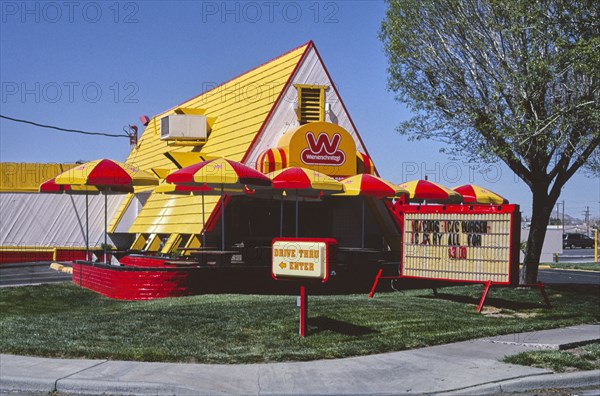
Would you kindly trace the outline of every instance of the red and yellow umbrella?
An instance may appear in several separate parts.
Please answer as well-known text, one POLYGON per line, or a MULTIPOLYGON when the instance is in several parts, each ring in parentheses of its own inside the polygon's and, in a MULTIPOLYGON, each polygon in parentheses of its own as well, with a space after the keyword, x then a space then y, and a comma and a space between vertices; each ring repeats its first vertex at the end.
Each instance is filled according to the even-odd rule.
POLYGON ((108 159, 100 159, 81 164, 58 175, 54 180, 54 184, 67 186, 65 192, 71 193, 85 191, 89 192, 88 188, 93 187, 104 193, 105 201, 104 220, 105 226, 104 249, 104 261, 106 264, 107 234, 107 193, 116 193, 131 192, 133 186, 149 186, 158 184, 158 179, 155 175, 128 164, 115 161, 108 159))
POLYGON ((451 189, 460 194, 464 197, 464 203, 470 203, 494 204, 496 205, 507 204, 508 200, 498 194, 479 186, 471 184, 468 184, 455 187, 451 189))
MULTIPOLYGON (((85 236, 86 246, 86 260, 89 260, 89 213, 88 209, 89 205, 88 198, 88 194, 98 194, 101 192, 98 188, 93 186, 60 184, 56 184, 55 177, 40 184, 39 189, 39 193, 52 193, 57 194, 61 193, 76 194, 85 194, 86 197, 85 202, 86 212, 85 210, 86 224, 85 236)), ((133 192, 133 188, 129 186, 117 186, 112 190, 125 193, 133 192)))
POLYGON ((419 202, 423 201, 437 203, 459 203, 463 201, 463 197, 459 193, 433 182, 426 180, 413 180, 408 182, 402 183, 399 186, 409 191, 409 200, 415 202, 419 202))
POLYGON ((234 189, 243 190, 248 187, 265 187, 271 185, 271 181, 268 177, 254 169, 238 162, 223 158, 216 159, 205 161, 180 169, 168 175, 165 179, 167 183, 172 183, 178 185, 216 187, 220 187, 221 203, 222 207, 221 214, 221 223, 222 227, 221 240, 221 249, 225 251, 225 210, 224 199, 225 187, 234 189))
POLYGON ((44 193, 61 193, 65 191, 70 187, 66 185, 57 185, 54 178, 51 179, 46 181, 39 185, 39 192, 44 193))
POLYGON ((282 190, 282 195, 280 215, 280 234, 282 234, 283 220, 283 191, 290 192, 295 191, 295 213, 296 217, 295 230, 296 238, 298 235, 298 195, 316 195, 331 194, 344 191, 343 185, 338 181, 322 173, 312 170, 300 167, 291 167, 273 172, 267 175, 272 181, 273 189, 282 190))
POLYGON ((274 189, 291 191, 294 190, 311 194, 317 193, 330 193, 341 192, 345 189, 340 182, 320 172, 300 167, 290 167, 267 174, 272 181, 272 185, 274 189))
POLYGON ((346 178, 340 181, 344 187, 345 192, 334 194, 337 196, 358 196, 360 195, 380 198, 391 197, 397 197, 405 194, 409 194, 409 191, 399 186, 376 176, 369 174, 357 174, 357 175, 346 178))
MULTIPOLYGON (((409 194, 408 191, 401 187, 376 176, 364 173, 366 174, 359 174, 344 179, 340 181, 344 187, 345 192, 334 194, 336 196, 367 196, 379 198, 396 197, 409 194)), ((362 203, 362 217, 361 240, 361 247, 364 248, 365 209, 365 201, 363 198, 362 203)))
MULTIPOLYGON (((59 193, 82 194, 98 194, 102 192, 100 189, 94 186, 80 185, 57 184, 55 178, 53 178, 40 184, 39 189, 39 193, 59 193)), ((130 186, 116 186, 111 188, 111 191, 116 192, 127 193, 131 193, 135 190, 130 186)))
POLYGON ((86 208, 85 213, 86 226, 85 233, 86 255, 86 260, 89 260, 89 213, 88 208, 89 204, 88 199, 88 192, 97 193, 99 192, 97 188, 88 186, 75 186, 74 188, 68 185, 61 185, 56 183, 55 178, 53 178, 42 183, 39 187, 39 193, 53 193, 55 194, 68 192, 69 193, 74 193, 81 189, 80 192, 85 194, 86 198, 85 203, 86 208))
POLYGON ((271 186, 271 181, 265 175, 250 167, 238 162, 223 158, 219 158, 198 163, 178 170, 168 175, 166 179, 168 183, 187 185, 203 185, 220 187, 225 185, 229 187, 243 189, 244 185, 261 186, 271 186))
POLYGON ((105 190, 118 191, 118 186, 150 186, 159 184, 156 176, 131 165, 107 159, 100 159, 81 164, 62 173, 55 178, 56 184, 76 186, 94 186, 101 190, 105 190))

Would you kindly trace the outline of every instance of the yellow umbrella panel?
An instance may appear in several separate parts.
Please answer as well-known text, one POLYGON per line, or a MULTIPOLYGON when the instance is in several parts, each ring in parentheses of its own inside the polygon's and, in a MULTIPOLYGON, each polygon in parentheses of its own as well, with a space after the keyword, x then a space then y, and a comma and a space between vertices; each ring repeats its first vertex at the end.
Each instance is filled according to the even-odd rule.
POLYGON ((454 187, 452 190, 462 195, 465 203, 474 203, 493 204, 498 205, 507 204, 508 200, 498 194, 479 186, 471 184, 467 184, 462 186, 454 187))
POLYGON ((401 187, 409 191, 409 198, 411 201, 418 202, 424 201, 438 203, 459 203, 463 201, 463 197, 458 193, 436 183, 426 180, 415 180, 399 184, 401 187))

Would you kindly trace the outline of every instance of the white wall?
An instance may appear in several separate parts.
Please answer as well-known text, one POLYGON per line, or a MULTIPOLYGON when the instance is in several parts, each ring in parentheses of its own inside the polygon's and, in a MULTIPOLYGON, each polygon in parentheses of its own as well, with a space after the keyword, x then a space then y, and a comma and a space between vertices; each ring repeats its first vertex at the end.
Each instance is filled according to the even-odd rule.
MULTIPOLYGON (((76 247, 85 247, 85 195, 26 193, 0 193, 0 246, 76 247)), ((89 195, 89 234, 91 247, 97 247, 104 242, 104 197, 100 195, 89 195)), ((113 217, 126 195, 108 195, 108 221, 113 217)), ((109 239, 109 243, 115 246, 115 242, 109 239)))
MULTIPOLYGON (((563 251, 562 243, 563 237, 562 228, 558 229, 554 229, 548 228, 546 232, 545 238, 540 259, 540 263, 548 263, 554 261, 554 254, 559 253, 560 255, 563 251)), ((527 241, 529 234, 530 228, 526 228, 521 230, 521 242, 527 241)), ((520 261, 523 262, 524 258, 523 252, 521 252, 520 257, 520 261)))
POLYGON ((293 104, 297 99, 297 91, 293 84, 325 85, 330 87, 326 92, 326 102, 331 105, 331 112, 327 114, 325 121, 335 123, 348 131, 355 141, 358 151, 366 153, 365 149, 362 145, 346 111, 342 105, 341 100, 333 88, 333 83, 330 79, 314 48, 311 48, 292 79, 292 83, 284 93, 281 100, 277 105, 267 123, 264 130, 255 143, 247 157, 246 163, 254 166, 259 155, 267 149, 275 146, 283 134, 299 126, 293 104))

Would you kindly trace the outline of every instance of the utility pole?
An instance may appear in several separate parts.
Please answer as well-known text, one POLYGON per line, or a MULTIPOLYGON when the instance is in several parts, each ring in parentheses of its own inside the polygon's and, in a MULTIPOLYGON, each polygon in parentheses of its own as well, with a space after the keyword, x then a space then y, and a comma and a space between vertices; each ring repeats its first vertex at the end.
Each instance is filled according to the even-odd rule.
POLYGON ((562 204, 562 232, 564 236, 565 230, 565 202, 563 199, 562 204))
POLYGON ((588 205, 586 208, 586 209, 583 214, 584 214, 585 221, 587 230, 587 234, 589 235, 589 224, 590 210, 588 205))

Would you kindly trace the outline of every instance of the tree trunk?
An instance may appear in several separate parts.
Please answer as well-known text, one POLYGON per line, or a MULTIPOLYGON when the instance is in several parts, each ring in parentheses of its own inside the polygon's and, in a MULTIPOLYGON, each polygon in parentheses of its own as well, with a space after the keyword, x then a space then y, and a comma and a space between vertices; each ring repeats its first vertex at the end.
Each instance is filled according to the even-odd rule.
POLYGON ((537 283, 538 269, 547 227, 548 225, 551 212, 556 200, 549 197, 547 190, 547 186, 535 186, 532 189, 533 194, 532 215, 530 230, 527 242, 523 267, 520 273, 520 284, 528 284, 537 283))

